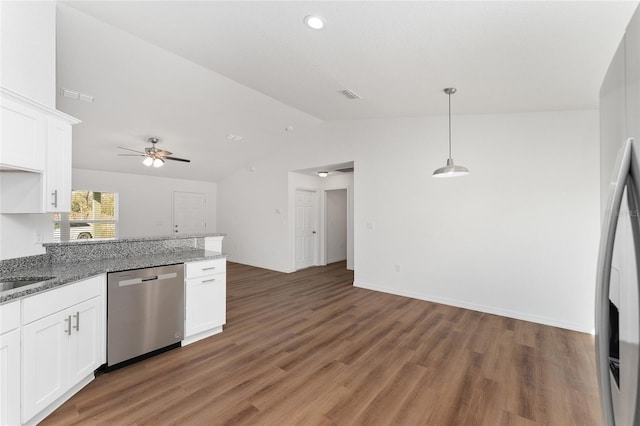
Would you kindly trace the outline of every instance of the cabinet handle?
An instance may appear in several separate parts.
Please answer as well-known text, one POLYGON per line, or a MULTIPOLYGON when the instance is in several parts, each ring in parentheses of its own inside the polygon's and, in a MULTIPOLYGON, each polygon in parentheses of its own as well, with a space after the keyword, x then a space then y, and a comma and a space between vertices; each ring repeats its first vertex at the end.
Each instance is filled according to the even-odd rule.
POLYGON ((67 319, 64 320, 68 322, 68 328, 64 331, 69 335, 71 335, 71 315, 69 315, 67 319))
POLYGON ((217 281, 216 280, 214 277, 213 279, 203 280, 202 283, 205 283, 217 281))
POLYGON ((53 200, 51 204, 52 206, 57 208, 58 206, 58 191, 56 188, 51 194, 53 200))
POLYGON ((76 319, 76 325, 74 327, 75 330, 78 331, 79 331, 79 317, 80 319, 79 310, 74 316, 76 319))
POLYGON ((204 271, 209 270, 213 270, 217 268, 215 267, 209 267, 201 269, 204 271))

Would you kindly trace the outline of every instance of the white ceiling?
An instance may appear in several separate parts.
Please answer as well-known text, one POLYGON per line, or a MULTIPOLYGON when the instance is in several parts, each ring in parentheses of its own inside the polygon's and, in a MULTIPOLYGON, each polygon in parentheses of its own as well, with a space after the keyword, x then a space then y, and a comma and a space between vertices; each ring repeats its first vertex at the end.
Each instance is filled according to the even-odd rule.
POLYGON ((459 90, 452 100, 454 113, 484 113, 597 108, 599 85, 637 2, 539 2, 440 2, 366 1, 352 2, 138 1, 66 1, 59 11, 58 48, 58 84, 96 96, 95 104, 84 104, 58 97, 59 108, 85 121, 76 131, 81 147, 74 148, 75 167, 147 173, 133 159, 116 157, 113 147, 120 145, 143 149, 145 138, 157 135, 176 156, 209 160, 165 167, 167 176, 216 181, 262 156, 281 148, 321 121, 446 114, 444 87, 455 86, 459 90), (322 31, 314 31, 303 25, 304 16, 318 13, 328 22, 322 31), (363 98, 349 101, 337 92, 348 87, 363 98), (233 146, 225 137, 228 132, 245 137, 233 146), (105 156, 99 162, 91 154, 95 144, 105 156), (76 12, 89 14, 103 23, 76 12), (283 131, 290 124, 294 132, 283 131))

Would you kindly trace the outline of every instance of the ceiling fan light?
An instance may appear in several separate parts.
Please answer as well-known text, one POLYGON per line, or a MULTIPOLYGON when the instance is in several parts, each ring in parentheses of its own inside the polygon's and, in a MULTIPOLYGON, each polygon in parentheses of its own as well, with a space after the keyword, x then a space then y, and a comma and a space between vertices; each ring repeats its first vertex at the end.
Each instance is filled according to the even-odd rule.
POLYGON ((148 167, 152 166, 154 159, 151 157, 147 157, 143 160, 143 164, 148 167))
POLYGON ((163 166, 164 164, 164 160, 160 158, 155 158, 152 163, 153 163, 153 166, 157 168, 163 166))

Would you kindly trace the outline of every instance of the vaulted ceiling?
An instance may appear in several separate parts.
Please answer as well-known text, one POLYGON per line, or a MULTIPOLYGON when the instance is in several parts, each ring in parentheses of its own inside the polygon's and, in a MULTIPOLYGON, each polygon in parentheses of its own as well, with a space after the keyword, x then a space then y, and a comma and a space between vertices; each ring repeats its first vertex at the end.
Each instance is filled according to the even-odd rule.
POLYGON ((96 100, 89 104, 58 96, 58 108, 83 120, 74 137, 74 166, 134 173, 161 173, 143 168, 135 157, 117 157, 117 145, 142 150, 148 137, 161 137, 160 147, 192 160, 191 164, 171 164, 161 169, 164 176, 216 181, 257 158, 286 147, 322 121, 385 118, 446 113, 446 98, 441 89, 451 86, 459 88, 454 101, 455 113, 501 113, 551 110, 597 108, 599 87, 609 62, 637 3, 633 2, 556 2, 338 1, 334 2, 206 1, 64 1, 58 12, 58 85, 92 95, 96 100), (327 25, 319 31, 304 26, 303 17, 312 14, 322 15, 327 25), (356 92, 363 99, 349 100, 338 92, 344 88, 356 92), (227 134, 242 135, 242 141, 227 140, 227 134))

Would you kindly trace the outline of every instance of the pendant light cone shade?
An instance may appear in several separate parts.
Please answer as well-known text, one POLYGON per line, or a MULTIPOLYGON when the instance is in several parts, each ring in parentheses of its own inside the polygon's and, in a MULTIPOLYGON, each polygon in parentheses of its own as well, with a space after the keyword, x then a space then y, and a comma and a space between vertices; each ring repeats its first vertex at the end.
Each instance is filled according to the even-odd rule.
POLYGON ((164 160, 158 157, 153 160, 153 166, 157 168, 163 166, 164 164, 164 160))
POLYGON ((445 88, 444 93, 448 95, 449 99, 449 115, 448 113, 449 121, 449 155, 447 161, 447 165, 443 167, 437 169, 433 172, 432 177, 453 177, 462 176, 466 175, 470 173, 466 167, 458 165, 455 165, 451 154, 451 95, 456 93, 456 88, 445 88))
POLYGON ((447 160, 447 166, 439 168, 433 172, 433 177, 451 177, 462 176, 470 173, 468 169, 463 166, 459 166, 454 164, 453 159, 449 158, 447 160))
POLYGON ((149 157, 147 157, 143 160, 143 164, 148 167, 152 166, 153 162, 153 158, 149 157))

